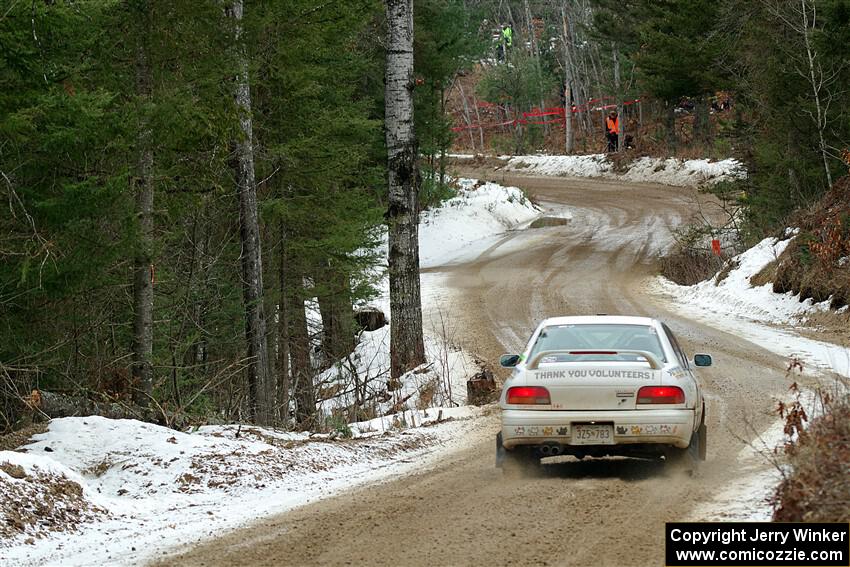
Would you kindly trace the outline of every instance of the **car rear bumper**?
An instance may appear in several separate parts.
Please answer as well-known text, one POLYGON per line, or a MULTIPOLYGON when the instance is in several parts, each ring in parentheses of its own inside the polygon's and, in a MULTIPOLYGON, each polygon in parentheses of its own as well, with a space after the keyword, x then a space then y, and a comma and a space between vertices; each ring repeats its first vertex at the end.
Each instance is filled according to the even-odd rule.
POLYGON ((694 428, 695 413, 694 409, 660 409, 609 411, 510 410, 502 410, 502 441, 505 447, 509 449, 520 446, 553 444, 568 445, 577 445, 572 438, 573 424, 612 424, 614 431, 613 445, 670 445, 684 449, 689 445, 694 428))

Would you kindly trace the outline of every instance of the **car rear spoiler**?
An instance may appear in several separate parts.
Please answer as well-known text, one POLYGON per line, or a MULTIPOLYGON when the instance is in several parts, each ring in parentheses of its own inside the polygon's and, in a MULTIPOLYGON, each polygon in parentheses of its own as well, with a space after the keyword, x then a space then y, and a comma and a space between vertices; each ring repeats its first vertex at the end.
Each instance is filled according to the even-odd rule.
POLYGON ((636 355, 645 358, 653 370, 659 370, 664 367, 655 354, 648 351, 628 349, 573 349, 569 350, 553 350, 540 352, 533 358, 529 362, 525 367, 529 370, 536 370, 543 359, 550 356, 565 355, 589 355, 593 354, 604 355, 616 355, 625 354, 636 355))

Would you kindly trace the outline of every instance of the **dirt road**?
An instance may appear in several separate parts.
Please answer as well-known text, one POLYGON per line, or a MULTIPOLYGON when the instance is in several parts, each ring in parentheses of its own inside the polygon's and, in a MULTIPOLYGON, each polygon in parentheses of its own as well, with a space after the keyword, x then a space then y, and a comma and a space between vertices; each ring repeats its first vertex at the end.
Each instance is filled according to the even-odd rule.
POLYGON ((659 463, 624 460, 572 460, 547 467, 543 478, 512 481, 503 478, 493 463, 497 415, 472 431, 469 451, 449 455, 444 462, 414 475, 319 502, 232 533, 168 560, 169 565, 582 565, 663 565, 663 522, 684 519, 739 474, 735 456, 743 446, 740 438, 751 438, 772 420, 773 399, 785 393, 783 361, 729 332, 720 332, 671 313, 644 292, 645 280, 653 274, 654 256, 670 242, 670 229, 687 221, 705 198, 685 189, 584 180, 500 176, 496 181, 521 186, 556 214, 570 213, 573 219, 563 226, 512 232, 473 262, 434 270, 444 273, 454 293, 461 343, 484 359, 494 362, 502 352, 517 351, 541 317, 562 314, 620 313, 658 316, 667 321, 689 352, 711 352, 716 365, 701 372, 708 401, 709 459, 697 479, 669 475, 659 463))

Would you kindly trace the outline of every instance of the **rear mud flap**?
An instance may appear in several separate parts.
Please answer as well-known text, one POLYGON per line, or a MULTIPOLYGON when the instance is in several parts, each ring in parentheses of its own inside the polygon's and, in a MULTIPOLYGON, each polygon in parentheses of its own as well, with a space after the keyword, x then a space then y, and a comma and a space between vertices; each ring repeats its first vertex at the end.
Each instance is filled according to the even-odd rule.
POLYGON ((707 456, 707 428, 704 422, 702 422, 697 431, 698 443, 699 448, 698 455, 699 460, 705 461, 707 456))
POLYGON ((502 468, 502 466, 506 457, 506 450, 503 445, 502 440, 502 434, 503 433, 499 432, 496 437, 496 455, 495 466, 498 468, 502 468))

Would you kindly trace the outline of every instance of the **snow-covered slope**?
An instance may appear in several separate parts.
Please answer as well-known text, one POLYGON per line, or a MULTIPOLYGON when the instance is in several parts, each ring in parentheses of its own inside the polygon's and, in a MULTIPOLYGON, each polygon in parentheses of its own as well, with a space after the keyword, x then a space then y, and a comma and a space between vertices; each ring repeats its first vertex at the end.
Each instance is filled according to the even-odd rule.
POLYGON ((560 156, 540 155, 516 156, 508 158, 505 169, 534 175, 611 178, 634 182, 645 182, 676 186, 694 186, 745 177, 746 173, 741 163, 733 159, 714 161, 703 159, 686 160, 674 158, 660 158, 642 157, 630 163, 624 172, 616 171, 613 164, 605 154, 560 156))
POLYGON ((27 453, 0 451, 0 525, 12 525, 23 517, 25 529, 0 532, 0 565, 117 565, 142 564, 176 545, 189 543, 258 518, 322 498, 357 485, 406 473, 428 464, 443 451, 464 446, 479 426, 469 419, 481 413, 475 408, 460 408, 418 413, 417 421, 434 423, 439 415, 445 421, 425 429, 397 430, 392 434, 370 433, 355 439, 330 441, 327 436, 285 433, 253 427, 207 426, 189 434, 132 420, 111 420, 97 417, 53 419, 48 432, 34 437, 34 443, 25 447, 27 453), (9 499, 15 499, 18 507, 8 506, 9 499))
POLYGON ((800 336, 790 330, 810 314, 829 309, 828 301, 817 305, 810 299, 801 301, 799 295, 774 293, 770 283, 760 286, 753 286, 751 278, 779 256, 789 243, 794 232, 789 230, 785 239, 768 238, 733 259, 737 266, 723 279, 713 278, 691 286, 679 286, 662 277, 657 278, 650 283, 650 290, 669 301, 678 310, 709 325, 732 331, 761 346, 784 357, 796 357, 806 362, 809 368, 818 368, 850 377, 850 349, 800 336))
POLYGON ((791 293, 777 294, 773 292, 772 283, 768 283, 761 286, 753 286, 750 279, 768 264, 779 257, 791 240, 787 239, 768 238, 734 258, 733 262, 738 266, 729 272, 727 277, 720 279, 716 276, 693 286, 678 286, 666 280, 660 280, 659 285, 677 298, 681 302, 708 311, 736 316, 742 316, 751 320, 779 324, 789 324, 806 315, 815 311, 828 309, 828 303, 815 305, 811 299, 801 301, 799 296, 791 293))
POLYGON ((423 268, 461 261, 475 256, 491 243, 493 238, 538 216, 542 211, 527 199, 524 193, 516 187, 506 187, 493 183, 482 183, 472 179, 459 179, 457 195, 443 203, 440 207, 423 212, 420 219, 420 261, 423 268))
MULTIPOLYGON (((732 259, 736 267, 724 278, 715 277, 692 286, 679 286, 660 276, 650 283, 650 289, 670 303, 675 310, 706 324, 735 334, 787 359, 795 358, 803 361, 806 374, 816 370, 850 376, 850 349, 800 336, 792 329, 812 313, 828 309, 828 302, 816 305, 810 300, 800 301, 799 295, 774 293, 771 283, 755 287, 750 279, 781 254, 793 238, 795 231, 787 230, 785 239, 768 238, 732 259)), ((737 458, 741 475, 710 503, 693 511, 690 521, 770 521, 772 514, 769 498, 782 475, 774 466, 764 466, 768 459, 786 440, 783 421, 778 419, 773 426, 759 436, 754 445, 743 448, 737 458)), ((806 390, 803 402, 810 416, 817 412, 812 393, 806 390)))

